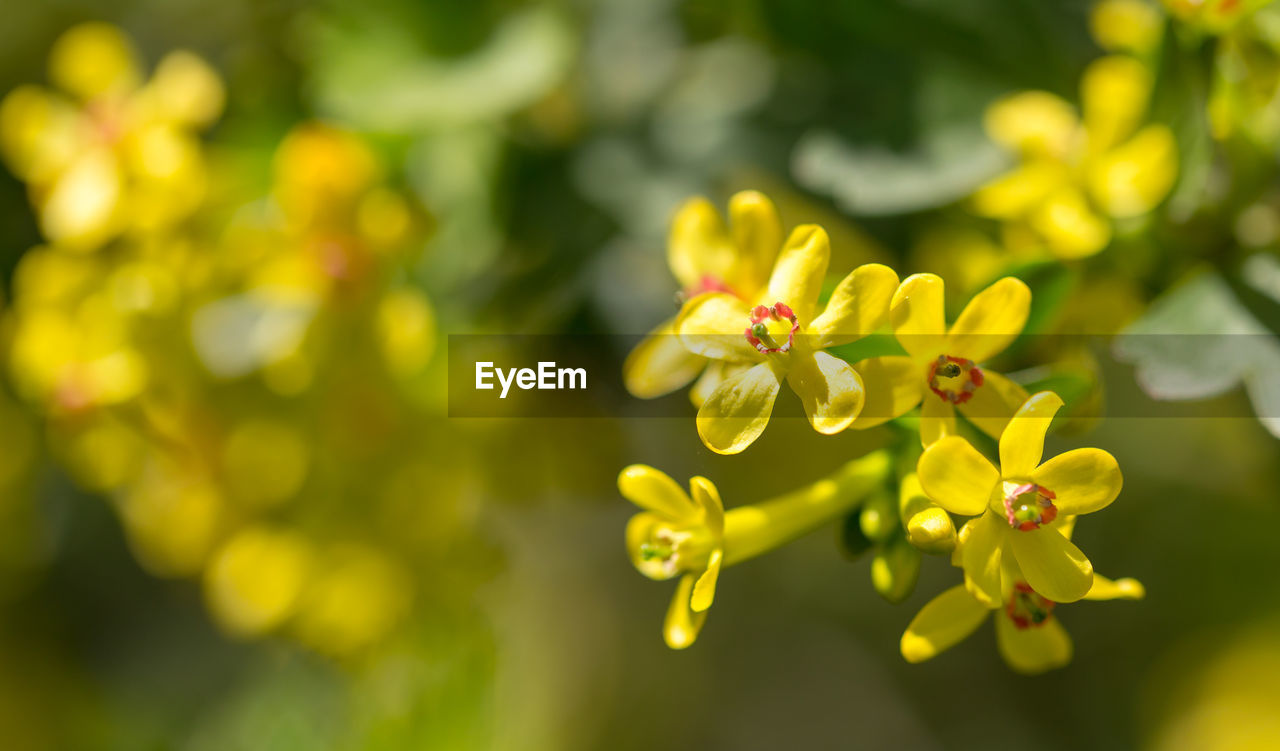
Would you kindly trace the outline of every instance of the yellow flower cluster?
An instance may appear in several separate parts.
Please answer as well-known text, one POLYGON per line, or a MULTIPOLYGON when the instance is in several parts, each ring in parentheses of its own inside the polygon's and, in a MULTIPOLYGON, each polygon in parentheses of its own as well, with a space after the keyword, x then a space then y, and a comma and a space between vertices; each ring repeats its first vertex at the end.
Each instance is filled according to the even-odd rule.
POLYGON ((415 593, 410 539, 399 550, 360 525, 381 524, 414 536, 426 520, 405 524, 416 500, 434 491, 420 419, 435 339, 434 309, 410 279, 412 248, 426 224, 403 194, 388 186, 378 155, 360 137, 329 125, 303 123, 287 134, 275 152, 269 189, 248 198, 210 194, 212 160, 198 136, 223 110, 223 85, 215 70, 191 52, 169 53, 145 81, 130 42, 114 26, 90 24, 68 30, 51 51, 50 79, 59 91, 24 85, 0 102, 0 147, 10 169, 27 184, 46 244, 21 256, 6 317, 7 364, 17 391, 48 421, 51 447, 85 488, 108 494, 139 563, 158 576, 201 577, 209 608, 225 631, 247 637, 279 632, 326 653, 350 656, 385 638, 406 614, 415 593), (335 503, 341 493, 360 497, 360 504, 335 503))
POLYGON ((1045 434, 1064 401, 1051 391, 1029 395, 1020 384, 986 367, 1023 332, 1031 307, 1031 289, 1014 277, 1001 278, 974 296, 950 325, 946 323, 943 280, 934 274, 915 274, 900 282, 895 271, 875 263, 858 267, 834 285, 824 306, 821 301, 830 253, 827 235, 819 226, 798 226, 785 241, 774 205, 757 192, 733 196, 728 228, 704 199, 689 200, 677 213, 670 243, 672 268, 686 287, 681 311, 638 345, 624 365, 627 384, 638 396, 659 396, 696 379, 697 432, 708 449, 725 455, 746 450, 764 431, 783 381, 798 395, 811 426, 822 435, 896 421, 917 426, 923 453, 898 479, 897 509, 887 488, 894 464, 884 450, 854 461, 833 475, 778 499, 726 510, 713 483, 694 477, 687 494, 662 472, 639 464, 623 470, 618 482, 622 495, 644 509, 627 527, 627 549, 637 570, 652 579, 681 578, 663 630, 671 648, 688 647, 702 628, 722 567, 772 549, 814 526, 861 508, 857 528, 882 549, 871 569, 877 591, 897 602, 914 586, 920 553, 949 554, 964 573, 964 585, 947 591, 924 608, 902 639, 903 656, 916 663, 963 639, 994 609, 1001 652, 1014 669, 1033 673, 1066 663, 1071 642, 1052 615, 1055 605, 1083 599, 1140 598, 1142 586, 1130 580, 1114 582, 1095 576, 1090 562, 1069 539, 1077 517, 1109 506, 1121 490, 1121 475, 1115 459, 1099 449, 1078 449, 1042 462, 1045 434), (887 330, 904 353, 849 362, 827 350, 887 330), (956 413, 999 444, 1000 467, 995 467, 965 436, 956 413), (958 532, 951 516, 972 517, 958 532), (898 420, 919 406, 917 420, 898 420))

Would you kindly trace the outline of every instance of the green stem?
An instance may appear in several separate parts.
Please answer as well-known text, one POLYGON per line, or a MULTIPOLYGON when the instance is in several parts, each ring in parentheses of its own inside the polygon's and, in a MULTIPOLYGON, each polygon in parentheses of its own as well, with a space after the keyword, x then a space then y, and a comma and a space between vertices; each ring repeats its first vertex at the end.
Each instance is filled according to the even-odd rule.
POLYGON ((723 543, 725 565, 731 565, 770 551, 797 538, 823 524, 846 514, 862 502, 888 479, 892 470, 892 461, 887 451, 880 450, 848 463, 831 475, 814 483, 765 502, 733 509, 726 513, 723 543))

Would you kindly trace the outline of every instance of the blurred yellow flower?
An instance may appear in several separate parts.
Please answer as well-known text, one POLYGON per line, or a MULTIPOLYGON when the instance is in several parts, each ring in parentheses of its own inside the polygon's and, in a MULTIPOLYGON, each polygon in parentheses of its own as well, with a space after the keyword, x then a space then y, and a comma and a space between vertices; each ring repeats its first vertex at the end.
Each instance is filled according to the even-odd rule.
POLYGON ((1102 0, 1094 5, 1090 15, 1090 32, 1101 47, 1111 52, 1126 52, 1137 55, 1143 55, 1150 52, 1161 42, 1165 20, 1159 8, 1150 0, 1102 0))
POLYGON ((1163 0, 1163 5, 1170 14, 1179 21, 1206 33, 1217 34, 1226 31, 1258 9, 1270 4, 1273 0, 1163 0))
MULTIPOLYGON (((699 197, 687 200, 676 212, 668 240, 668 263, 673 274, 682 286, 680 297, 684 302, 706 292, 715 291, 733 295, 744 301, 754 300, 767 284, 769 271, 778 253, 782 240, 782 229, 777 210, 769 198, 757 191, 741 191, 729 200, 729 227, 709 200, 699 197)), ((659 325, 632 350, 623 364, 624 383, 629 392, 640 398, 655 398, 679 389, 703 375, 690 394, 696 407, 729 375, 725 368, 687 350, 675 334, 676 317, 659 325)))
POLYGON ((261 635, 279 626, 291 616, 306 582, 311 565, 312 552, 306 539, 295 533, 263 527, 249 527, 237 533, 216 551, 203 577, 206 601, 217 622, 230 634, 247 637, 261 635))
POLYGON ((889 300, 899 279, 894 271, 880 264, 865 264, 852 271, 837 286, 821 314, 815 310, 829 261, 829 239, 821 226, 809 225, 796 228, 778 257, 766 288, 757 294, 755 306, 731 293, 708 291, 685 303, 674 327, 686 349, 698 355, 739 366, 708 397, 698 410, 697 430, 705 445, 720 454, 735 454, 747 448, 765 430, 784 378, 800 398, 813 429, 827 436, 846 429, 861 410, 865 396, 861 378, 848 363, 822 350, 857 340, 879 329, 887 321, 889 300))
POLYGON ((999 439, 1000 466, 999 470, 963 438, 948 435, 925 449, 916 468, 925 493, 948 512, 975 517, 960 532, 960 559, 969 593, 989 608, 1002 604, 1001 565, 1004 556, 1011 556, 1034 591, 1056 602, 1073 602, 1088 594, 1095 578, 1090 560, 1058 529, 1069 518, 1107 507, 1121 491, 1122 477, 1116 460, 1104 450, 1089 448, 1077 449, 1041 462, 1045 433, 1063 401, 1053 392, 1040 392, 1030 397, 1009 422, 999 439))
POLYGON ((366 545, 348 543, 332 546, 316 553, 317 564, 298 601, 292 628, 301 641, 322 652, 339 656, 349 656, 369 647, 385 637, 405 617, 412 602, 411 580, 408 573, 390 557, 366 545))
POLYGON ((219 76, 202 60, 189 52, 175 51, 164 58, 144 84, 134 48, 119 29, 104 23, 89 23, 69 29, 56 43, 50 55, 50 80, 60 91, 25 85, 10 92, 0 104, 0 153, 16 175, 27 183, 39 216, 42 233, 51 243, 75 251, 90 252, 123 234, 142 234, 170 228, 191 214, 205 194, 206 173, 197 132, 210 125, 222 111, 224 92, 219 76))
POLYGON ((1149 213, 1169 194, 1177 173, 1177 150, 1172 131, 1162 123, 1141 126, 1152 87, 1152 73, 1143 63, 1128 55, 1112 55, 1095 61, 1086 69, 1081 84, 1082 117, 1063 99, 1047 92, 1033 91, 1006 96, 988 108, 985 124, 991 138, 1020 156, 1018 167, 981 187, 973 196, 970 204, 978 214, 1029 228, 1058 258, 1073 259, 1093 255, 1108 245, 1112 235, 1111 220, 1136 217, 1149 213))
POLYGON ((856 363, 867 390, 867 403, 853 427, 868 428, 897 417, 921 404, 920 435, 923 446, 956 433, 955 411, 958 407, 969 420, 993 437, 999 436, 1009 418, 1027 397, 1023 388, 1005 377, 979 365, 1000 353, 1021 333, 1029 313, 1031 292, 1018 278, 1004 277, 974 296, 949 329, 945 321, 943 279, 932 274, 915 274, 903 281, 892 297, 890 316, 896 338, 909 355, 872 358, 856 363))

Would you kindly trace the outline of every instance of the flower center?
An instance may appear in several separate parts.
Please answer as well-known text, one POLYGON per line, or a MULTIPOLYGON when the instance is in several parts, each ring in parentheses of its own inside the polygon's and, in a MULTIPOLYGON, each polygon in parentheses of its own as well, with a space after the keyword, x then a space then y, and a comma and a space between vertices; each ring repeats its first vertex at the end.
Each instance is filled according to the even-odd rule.
POLYGON ((765 354, 790 352, 795 342, 795 335, 800 329, 796 315, 789 306, 781 302, 777 302, 772 306, 757 305, 750 313, 750 324, 744 332, 747 341, 760 352, 765 354))
POLYGON ((1017 582, 1006 605, 1006 614, 1018 629, 1024 629, 1043 626, 1052 616, 1052 612, 1056 604, 1037 593, 1025 582, 1017 582))
POLYGON ((714 545, 714 541, 705 527, 696 525, 688 526, 670 526, 664 523, 652 529, 646 541, 639 545, 637 567, 648 577, 661 580, 672 578, 681 572, 704 565, 714 545))
POLYGON ((984 384, 983 372, 972 360, 946 355, 939 355, 935 361, 930 362, 927 372, 927 378, 930 389, 945 402, 953 404, 962 404, 971 399, 976 390, 984 384))
POLYGON ((1051 522, 1057 517, 1058 510, 1052 501, 1056 498, 1056 494, 1048 489, 1033 483, 1026 483, 1014 486, 1010 483, 1005 483, 1004 507, 1007 520, 1010 526, 1021 531, 1029 531, 1051 522))

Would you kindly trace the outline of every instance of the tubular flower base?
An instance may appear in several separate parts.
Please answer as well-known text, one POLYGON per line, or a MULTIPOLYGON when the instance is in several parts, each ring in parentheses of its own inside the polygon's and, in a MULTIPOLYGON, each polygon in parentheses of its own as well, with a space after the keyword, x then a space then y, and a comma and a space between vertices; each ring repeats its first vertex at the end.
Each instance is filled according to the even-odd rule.
POLYGON ((886 452, 876 452, 849 463, 830 476, 792 492, 758 504, 739 507, 725 512, 716 487, 706 478, 694 477, 687 494, 667 475, 646 465, 632 465, 622 470, 618 480, 620 494, 645 510, 633 517, 626 527, 626 548, 633 564, 643 575, 658 581, 681 577, 664 623, 664 637, 669 647, 681 650, 696 641, 714 597, 721 568, 764 554, 829 521, 847 514, 888 478, 892 460, 886 452))
POLYGON ((964 439, 951 435, 927 447, 916 468, 925 493, 948 512, 975 517, 961 530, 960 559, 969 593, 986 607, 997 608, 1005 601, 1000 572, 1003 560, 1012 557, 1034 591, 1055 602, 1074 602, 1089 594, 1095 576, 1089 559, 1058 529, 1072 517, 1103 509, 1119 495, 1123 480, 1115 459, 1108 452, 1091 448, 1073 450, 1041 463, 1045 432, 1064 401, 1052 392, 1039 392, 1026 401, 1010 421, 999 440, 1001 467, 997 469, 964 439))
POLYGON ((944 280, 932 274, 915 274, 903 281, 893 296, 890 314, 895 336, 909 355, 872 358, 856 364, 867 391, 867 402, 854 428, 869 428, 902 415, 920 404, 920 436, 923 446, 956 432, 955 409, 959 409, 972 423, 993 437, 998 437, 1017 407, 1026 399, 1026 391, 1005 377, 980 366, 1004 350, 1023 330, 1030 308, 1031 292, 1021 280, 1006 276, 975 295, 948 330, 944 320, 944 280))

